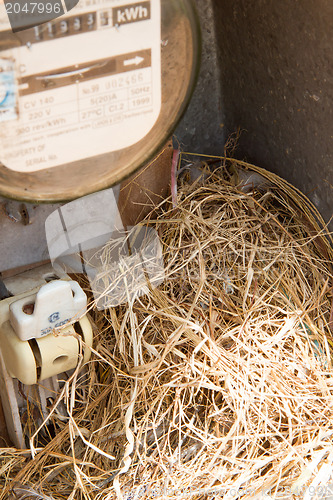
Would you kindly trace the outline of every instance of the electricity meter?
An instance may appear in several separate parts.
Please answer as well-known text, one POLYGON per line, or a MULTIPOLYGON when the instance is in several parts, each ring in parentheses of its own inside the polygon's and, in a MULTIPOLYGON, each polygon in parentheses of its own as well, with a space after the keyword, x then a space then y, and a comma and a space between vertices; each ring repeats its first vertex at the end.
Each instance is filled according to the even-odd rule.
MULTIPOLYGON (((25 5, 23 1, 7 1, 0 6, 0 195, 35 202, 55 202, 74 199, 116 184, 152 158, 171 134, 184 111, 192 92, 197 73, 199 54, 199 28, 192 0, 80 0, 74 7, 50 21, 13 32, 8 18, 25 5)), ((47 1, 37 0, 32 5, 48 7, 47 1)), ((57 2, 53 0, 49 5, 54 6, 57 2)))

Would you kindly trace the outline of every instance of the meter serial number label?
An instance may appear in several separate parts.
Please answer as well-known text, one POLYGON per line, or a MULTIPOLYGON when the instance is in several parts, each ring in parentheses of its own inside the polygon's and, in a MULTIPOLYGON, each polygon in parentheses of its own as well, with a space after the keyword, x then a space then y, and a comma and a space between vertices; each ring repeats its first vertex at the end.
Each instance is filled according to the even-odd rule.
MULTIPOLYGON (((152 88, 151 71, 148 69, 139 72, 124 76, 114 77, 97 85, 83 86, 80 91, 80 121, 90 120, 94 120, 112 115, 121 114, 121 119, 125 119, 130 116, 133 109, 142 108, 152 109, 152 88), (132 99, 137 95, 145 95, 146 99, 141 102, 139 99, 132 99)), ((92 123, 93 128, 103 126, 102 122, 98 119, 98 123, 92 123)), ((105 120, 105 124, 110 123, 105 120)))

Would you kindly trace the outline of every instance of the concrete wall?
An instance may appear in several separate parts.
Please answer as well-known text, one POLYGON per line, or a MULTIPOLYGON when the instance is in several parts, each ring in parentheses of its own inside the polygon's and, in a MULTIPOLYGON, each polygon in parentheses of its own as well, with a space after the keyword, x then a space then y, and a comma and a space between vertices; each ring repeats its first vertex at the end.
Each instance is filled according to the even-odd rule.
POLYGON ((197 88, 190 106, 177 131, 177 137, 187 150, 204 153, 222 154, 225 139, 240 128, 241 132, 237 156, 277 173, 288 180, 307 194, 328 221, 333 213, 333 1, 327 0, 196 0, 201 21, 203 44, 202 66, 197 88))
POLYGON ((333 7, 332 0, 214 0, 213 4, 215 21, 217 54, 220 74, 220 87, 225 117, 226 135, 240 128, 242 132, 239 144, 238 156, 280 174, 308 195, 328 221, 333 213, 333 7))
POLYGON ((176 137, 185 151, 207 154, 214 154, 218 155, 223 154, 223 150, 226 137, 224 127, 224 118, 220 72, 218 60, 218 50, 217 37, 218 23, 215 23, 215 15, 212 0, 195 0, 197 7, 200 20, 202 39, 202 49, 201 66, 197 85, 186 113, 175 133, 176 137))

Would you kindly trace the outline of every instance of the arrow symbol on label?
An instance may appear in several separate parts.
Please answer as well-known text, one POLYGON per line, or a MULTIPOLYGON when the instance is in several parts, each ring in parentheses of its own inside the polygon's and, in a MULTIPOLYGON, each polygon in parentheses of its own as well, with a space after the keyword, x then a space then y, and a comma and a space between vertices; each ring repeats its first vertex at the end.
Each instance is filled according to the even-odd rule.
POLYGON ((144 58, 140 56, 136 56, 136 57, 131 59, 125 60, 123 62, 124 66, 134 65, 138 65, 139 64, 143 61, 144 61, 144 58))

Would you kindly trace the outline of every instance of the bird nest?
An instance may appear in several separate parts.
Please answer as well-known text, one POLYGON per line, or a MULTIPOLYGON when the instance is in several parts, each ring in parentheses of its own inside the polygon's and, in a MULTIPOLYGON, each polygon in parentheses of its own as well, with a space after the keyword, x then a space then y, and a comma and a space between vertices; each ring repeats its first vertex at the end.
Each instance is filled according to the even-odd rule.
POLYGON ((84 370, 78 368, 65 385, 59 400, 67 406, 67 417, 59 416, 55 410, 49 418, 57 432, 44 446, 37 446, 35 437, 31 442, 34 459, 27 450, 1 449, 1 498, 36 498, 109 500, 113 499, 190 498, 198 499, 325 498, 333 489, 331 474, 333 460, 332 293, 332 249, 330 237, 318 213, 305 196, 276 175, 236 160, 218 159, 211 165, 182 156, 183 175, 178 180, 177 204, 167 200, 143 223, 156 230, 162 243, 165 275, 163 283, 126 304, 91 313, 96 325, 93 357, 84 370))

